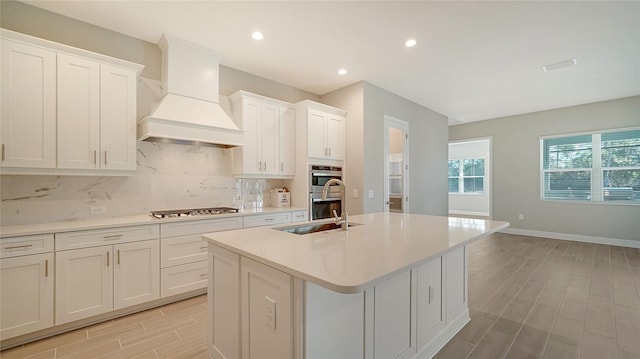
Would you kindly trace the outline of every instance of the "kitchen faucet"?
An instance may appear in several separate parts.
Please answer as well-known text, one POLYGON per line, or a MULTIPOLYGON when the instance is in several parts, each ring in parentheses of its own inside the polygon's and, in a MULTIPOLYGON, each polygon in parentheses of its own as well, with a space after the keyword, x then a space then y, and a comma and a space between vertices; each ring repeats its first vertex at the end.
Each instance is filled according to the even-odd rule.
POLYGON ((335 221, 336 224, 340 224, 342 230, 348 230, 348 214, 346 210, 346 186, 342 180, 336 178, 332 178, 324 184, 322 191, 322 195, 321 199, 326 200, 329 188, 332 184, 337 184, 341 186, 342 192, 341 196, 342 198, 341 202, 342 208, 342 212, 340 218, 335 210, 333 210, 335 221))

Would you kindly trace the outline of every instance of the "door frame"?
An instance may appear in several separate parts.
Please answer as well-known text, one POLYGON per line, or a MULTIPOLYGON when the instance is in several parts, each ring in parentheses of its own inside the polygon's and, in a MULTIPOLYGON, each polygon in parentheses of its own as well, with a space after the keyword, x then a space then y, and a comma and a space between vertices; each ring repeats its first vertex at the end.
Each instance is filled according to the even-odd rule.
POLYGON ((389 212, 389 183, 388 179, 389 175, 389 128, 395 128, 401 130, 403 138, 402 153, 402 175, 402 213, 409 213, 408 203, 409 199, 409 138, 408 134, 409 130, 409 122, 386 115, 384 117, 384 134, 383 138, 384 148, 384 191, 383 204, 384 212, 389 212))

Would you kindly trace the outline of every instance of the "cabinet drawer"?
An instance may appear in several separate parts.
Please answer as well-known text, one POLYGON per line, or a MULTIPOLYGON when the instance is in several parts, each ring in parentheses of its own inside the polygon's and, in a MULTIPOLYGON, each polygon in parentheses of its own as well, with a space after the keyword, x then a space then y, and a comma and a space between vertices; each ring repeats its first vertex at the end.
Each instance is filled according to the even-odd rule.
POLYGON ((201 234, 192 234, 190 235, 166 238, 161 239, 161 267, 164 268, 184 264, 207 260, 207 245, 206 241, 202 239, 201 234))
POLYGON ((105 229, 55 233, 55 247, 56 251, 90 247, 131 242, 144 240, 155 239, 159 238, 159 225, 143 225, 139 226, 119 227, 105 229))
POLYGON ((54 234, 43 234, 41 235, 36 235, 13 237, 8 237, 0 239, 0 258, 6 258, 27 255, 53 252, 54 244, 54 234))
POLYGON ((208 287, 207 286, 207 280, 208 270, 207 261, 202 261, 200 262, 192 263, 166 268, 161 269, 161 297, 167 297, 190 291, 208 287))
POLYGON ((303 210, 299 211, 293 211, 291 214, 291 222, 296 222, 307 221, 307 212, 306 210, 303 210))
POLYGON ((162 238, 194 234, 198 234, 237 229, 241 229, 243 225, 243 220, 241 216, 236 216, 234 217, 220 218, 203 220, 199 220, 179 222, 161 224, 161 234, 162 238))
POLYGON ((244 222, 244 226, 245 228, 261 226, 266 226, 291 222, 291 212, 284 212, 278 213, 261 215, 257 215, 249 216, 245 217, 244 222))

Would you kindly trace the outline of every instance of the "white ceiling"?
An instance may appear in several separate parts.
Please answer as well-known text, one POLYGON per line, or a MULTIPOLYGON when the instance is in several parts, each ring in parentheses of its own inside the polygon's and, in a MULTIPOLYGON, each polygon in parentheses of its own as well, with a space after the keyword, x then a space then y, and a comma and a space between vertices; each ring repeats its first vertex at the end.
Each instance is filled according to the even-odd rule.
POLYGON ((222 64, 320 95, 362 80, 367 81, 447 116, 451 123, 468 122, 629 96, 640 95, 640 2, 586 2, 433 1, 413 2, 387 1, 321 2, 299 1, 295 2, 143 1, 31 1, 26 3, 154 43, 165 32, 214 49, 222 54, 222 64), (577 58, 577 65, 549 72, 542 71, 542 65, 577 58), (260 43, 250 37, 253 30, 261 30, 266 37, 260 43), (405 48, 404 43, 411 36, 419 43, 413 48, 405 48), (339 76, 336 71, 343 66, 349 71, 347 75, 339 76))

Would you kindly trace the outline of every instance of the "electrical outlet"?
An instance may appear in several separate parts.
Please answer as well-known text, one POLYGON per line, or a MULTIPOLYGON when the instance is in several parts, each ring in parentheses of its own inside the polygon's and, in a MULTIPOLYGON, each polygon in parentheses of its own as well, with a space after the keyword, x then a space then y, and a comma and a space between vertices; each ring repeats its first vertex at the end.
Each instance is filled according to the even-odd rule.
POLYGON ((266 322, 267 326, 268 326, 273 329, 276 329, 276 301, 273 299, 267 296, 265 296, 265 302, 266 322))
POLYGON ((374 190, 370 190, 372 189, 368 190, 368 197, 369 199, 373 199, 374 197, 374 190))
POLYGON ((519 214, 518 216, 519 220, 524 220, 524 214, 519 214))
POLYGON ((352 193, 352 197, 354 198, 358 198, 359 194, 357 189, 353 189, 352 193))
POLYGON ((106 206, 93 206, 91 207, 90 208, 90 213, 93 215, 102 214, 106 214, 106 206))

